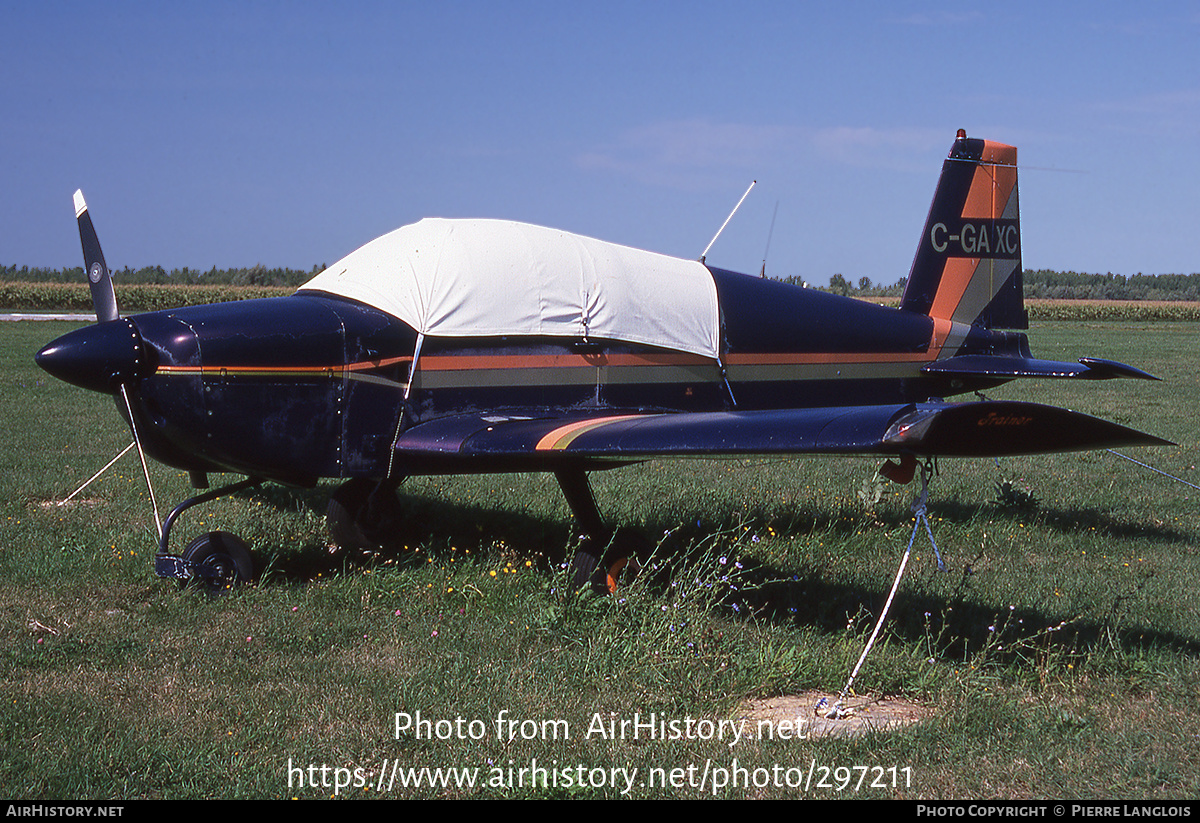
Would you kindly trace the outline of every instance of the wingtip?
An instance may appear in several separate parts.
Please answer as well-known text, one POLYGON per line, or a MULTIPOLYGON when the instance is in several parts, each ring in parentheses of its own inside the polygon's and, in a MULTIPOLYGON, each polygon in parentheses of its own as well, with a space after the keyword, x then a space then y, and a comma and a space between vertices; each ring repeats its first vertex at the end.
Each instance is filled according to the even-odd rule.
POLYGON ((1093 373, 1095 377, 1102 379, 1117 377, 1159 381, 1161 378, 1137 368, 1114 361, 1089 357, 1079 358, 1079 362, 1088 368, 1089 373, 1093 373))
POLYGON ((74 193, 73 197, 75 212, 77 218, 87 210, 87 206, 81 189, 77 189, 74 193))

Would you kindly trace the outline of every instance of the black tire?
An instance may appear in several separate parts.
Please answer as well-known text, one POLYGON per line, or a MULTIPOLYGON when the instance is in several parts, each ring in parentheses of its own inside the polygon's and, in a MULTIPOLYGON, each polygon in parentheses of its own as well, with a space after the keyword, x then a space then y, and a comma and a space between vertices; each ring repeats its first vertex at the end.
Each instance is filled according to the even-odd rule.
POLYGON ((637 573, 652 551, 654 546, 636 530, 621 527, 612 535, 601 540, 585 536, 571 562, 570 572, 572 584, 577 591, 590 586, 597 594, 614 594, 623 583, 627 584, 637 573))
POLYGON ((333 543, 343 550, 370 550, 398 545, 399 531, 404 519, 401 505, 393 487, 368 478, 354 478, 343 484, 331 495, 327 508, 327 526, 333 543))
POLYGON ((606 586, 603 590, 597 586, 596 574, 601 560, 600 554, 606 550, 607 536, 602 540, 588 536, 584 536, 572 557, 568 571, 571 586, 574 591, 579 591, 590 586, 597 591, 607 591, 606 586))
POLYGON ((253 562, 248 543, 235 535, 222 531, 203 533, 191 541, 184 550, 183 558, 192 564, 194 569, 193 579, 200 581, 210 592, 223 593, 242 583, 247 582, 253 578, 253 562))

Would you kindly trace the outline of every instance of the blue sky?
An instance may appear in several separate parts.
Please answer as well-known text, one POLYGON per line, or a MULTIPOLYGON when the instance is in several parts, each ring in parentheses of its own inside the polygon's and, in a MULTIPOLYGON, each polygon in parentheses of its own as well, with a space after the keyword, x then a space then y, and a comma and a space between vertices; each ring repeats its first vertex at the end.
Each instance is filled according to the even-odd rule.
POLYGON ((753 178, 759 183, 708 256, 713 265, 757 273, 770 238, 767 272, 825 283, 833 273, 890 284, 907 274, 943 159, 957 131, 1018 146, 1025 267, 1131 274, 1200 271, 1200 56, 1200 5, 1185 3, 788 3, 556 2, 222 3, 0 2, 5 51, 0 67, 0 263, 59 267, 81 265, 70 195, 83 188, 111 266, 230 267, 260 264, 301 268, 332 262, 378 235, 426 216, 507 218, 542 224, 668 254, 697 258, 753 178))

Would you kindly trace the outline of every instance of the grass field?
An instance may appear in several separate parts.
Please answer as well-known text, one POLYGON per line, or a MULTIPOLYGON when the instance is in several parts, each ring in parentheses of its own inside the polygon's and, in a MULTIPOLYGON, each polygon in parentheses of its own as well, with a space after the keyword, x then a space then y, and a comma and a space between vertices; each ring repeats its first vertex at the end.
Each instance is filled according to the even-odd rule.
MULTIPOLYGON (((1189 798, 1200 796, 1200 614, 1197 491, 1107 453, 942 463, 932 487, 930 517, 948 571, 939 572, 922 532, 884 631, 854 684, 857 694, 901 696, 927 709, 926 721, 897 731, 852 738, 816 738, 801 731, 791 739, 730 739, 728 724, 747 698, 841 690, 874 625, 912 531, 912 488, 875 483, 875 460, 829 459, 662 462, 592 476, 598 498, 609 519, 662 539, 658 567, 609 598, 568 593, 561 568, 571 518, 551 477, 413 478, 403 488, 412 526, 409 550, 398 556, 338 556, 326 548, 323 515, 330 484, 311 491, 271 488, 195 509, 182 517, 176 540, 213 528, 234 531, 255 545, 258 582, 219 599, 153 577, 154 527, 136 456, 128 455, 69 506, 54 505, 130 442, 110 400, 52 381, 32 364, 33 351, 70 327, 67 323, 0 323, 3 393, 0 490, 6 527, 0 562, 3 663, 0 669, 0 796, 28 799, 399 797, 619 797, 632 797, 1189 798), (421 786, 399 785, 408 769, 421 786)), ((1023 383, 990 394, 1063 405, 1155 433, 1182 445, 1128 454, 1193 483, 1200 483, 1200 378, 1194 358, 1197 323, 1050 322, 1030 332, 1035 355, 1063 360, 1089 354, 1130 363, 1163 377, 1165 382, 1023 383)), ((186 477, 158 465, 151 469, 163 511, 189 494, 186 477)))

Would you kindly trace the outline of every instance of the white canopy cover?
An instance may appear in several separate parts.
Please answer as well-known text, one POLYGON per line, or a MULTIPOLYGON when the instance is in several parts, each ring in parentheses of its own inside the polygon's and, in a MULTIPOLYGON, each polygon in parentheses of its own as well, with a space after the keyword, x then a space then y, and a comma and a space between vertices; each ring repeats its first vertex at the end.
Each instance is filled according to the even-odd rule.
POLYGON ((382 236, 346 256, 304 285, 300 291, 317 290, 362 302, 397 317, 425 335, 455 337, 530 335, 616 340, 639 343, 719 358, 719 317, 715 282, 703 264, 625 247, 553 229, 509 221, 427 218, 382 236))

